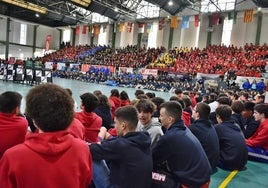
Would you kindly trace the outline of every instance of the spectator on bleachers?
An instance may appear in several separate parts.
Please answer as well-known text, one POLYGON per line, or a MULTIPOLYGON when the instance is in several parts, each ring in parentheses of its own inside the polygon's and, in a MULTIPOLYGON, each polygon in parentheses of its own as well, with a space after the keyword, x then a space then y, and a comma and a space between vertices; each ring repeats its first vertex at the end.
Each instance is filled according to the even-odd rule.
POLYGON ((108 99, 106 95, 103 95, 101 94, 97 96, 99 100, 99 105, 95 108, 94 112, 100 117, 101 117, 102 121, 102 127, 105 127, 108 131, 111 128, 113 128, 112 123, 113 125, 113 121, 111 111, 111 107, 108 99))
POLYGON ((214 127, 210 122, 209 120, 210 108, 208 104, 199 102, 193 109, 193 115, 192 115, 195 121, 188 127, 191 131, 197 138, 200 142, 207 156, 211 166, 212 170, 212 172, 216 172, 216 167, 218 163, 220 150, 219 149, 219 140, 216 132, 214 127))
POLYGON ((20 110, 22 95, 16 92, 10 91, 6 91, 0 95, 0 132, 1 136, 0 141, 0 159, 6 150, 16 145, 24 142, 26 133, 27 133, 28 123, 25 117, 22 116, 20 110))
POLYGON ((85 128, 85 140, 90 143, 93 142, 93 143, 98 141, 98 134, 100 130, 102 124, 102 120, 100 116, 97 115, 94 111, 98 105, 99 103, 98 97, 93 94, 88 92, 89 93, 85 93, 80 96, 81 102, 80 107, 82 111, 80 112, 76 112, 75 114, 75 118, 76 118, 82 123, 85 128))
POLYGON ((230 106, 226 105, 221 105, 215 110, 218 123, 215 127, 219 139, 220 149, 220 157, 219 161, 218 166, 219 167, 226 170, 243 170, 245 167, 248 158, 247 149, 244 136, 243 133, 238 125, 232 120, 231 119, 232 110, 230 106))
MULTIPOLYGON (((138 113, 136 108, 132 106, 124 106, 116 110, 115 115, 115 126, 118 136, 117 137, 105 140, 98 144, 97 143, 89 145, 94 162, 94 171, 93 180, 97 188, 98 187, 122 187, 129 188, 127 187, 147 188, 151 187, 152 173, 152 165, 151 148, 150 150, 151 142, 150 135, 146 132, 136 132, 136 129, 138 121, 138 113), (103 161, 99 163, 100 160, 105 160, 109 161, 109 170, 103 161)), ((99 135, 100 142, 106 136, 106 132, 102 131, 99 135)))
POLYGON ((242 116, 242 112, 244 109, 244 105, 242 101, 233 101, 231 105, 232 112, 231 119, 232 121, 233 119, 235 123, 239 126, 243 133, 245 131, 244 122, 244 120, 242 116))
POLYGON ((251 85, 249 81, 249 79, 245 79, 247 80, 244 82, 243 81, 242 87, 244 90, 249 91, 251 89, 251 85))
POLYGON ((260 124, 258 128, 254 134, 246 140, 246 142, 248 150, 249 159, 258 161, 268 163, 268 105, 264 104, 259 104, 254 107, 254 116, 255 120, 260 122, 260 124))
POLYGON ((249 101, 244 103, 244 108, 241 114, 244 119, 244 126, 245 130, 244 131, 244 135, 246 139, 250 137, 255 133, 259 126, 260 122, 255 120, 254 115, 254 109, 255 103, 249 101))
POLYGON ((160 138, 152 152, 153 156, 154 170, 160 169, 168 172, 172 174, 174 178, 181 186, 192 187, 208 187, 210 178, 211 168, 209 162, 205 153, 199 141, 184 124, 181 119, 182 111, 182 107, 178 102, 174 101, 164 102, 161 106, 160 115, 161 124, 167 129, 165 134, 160 138), (186 160, 177 160, 179 159, 188 159, 186 160))
POLYGON ((139 115, 139 121, 136 130, 139 131, 147 131, 149 134, 151 138, 151 147, 153 148, 156 144, 157 142, 163 134, 163 132, 161 128, 161 125, 158 120, 153 119, 152 116, 156 108, 156 107, 153 102, 149 99, 140 99, 135 105, 136 109, 137 108, 139 115))
POLYGON ((162 98, 160 97, 155 97, 150 100, 156 105, 156 109, 153 115, 153 117, 157 119, 158 120, 159 120, 160 112, 160 105, 166 101, 162 98))
POLYGON ((263 92, 265 88, 265 86, 264 79, 260 79, 262 80, 258 82, 256 88, 257 91, 259 92, 263 92))
POLYGON ((75 138, 68 133, 67 129, 71 122, 74 116, 73 105, 73 101, 71 97, 65 89, 53 84, 41 84, 30 90, 26 97, 26 114, 33 119, 35 126, 39 129, 39 133, 30 133, 26 135, 25 142, 7 150, 1 160, 0 167, 1 187, 34 187, 45 188, 53 186, 54 187, 67 187, 85 188, 90 184, 92 177, 92 161, 90 152, 87 145, 84 141, 75 138))
POLYGON ((118 89, 112 89, 110 93, 111 93, 109 98, 109 102, 111 106, 112 118, 114 118, 115 111, 120 107, 121 107, 121 101, 119 97, 120 95, 118 89))
POLYGON ((125 106, 130 105, 130 100, 128 95, 126 91, 121 91, 119 95, 120 101, 121 106, 125 106))

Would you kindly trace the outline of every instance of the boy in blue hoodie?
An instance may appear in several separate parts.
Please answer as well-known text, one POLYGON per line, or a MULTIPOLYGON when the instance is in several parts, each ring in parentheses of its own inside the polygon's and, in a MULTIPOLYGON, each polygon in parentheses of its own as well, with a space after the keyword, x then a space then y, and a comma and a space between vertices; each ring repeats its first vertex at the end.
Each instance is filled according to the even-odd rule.
MULTIPOLYGON (((135 107, 131 106, 124 106, 115 111, 115 128, 117 132, 118 137, 116 137, 102 141, 100 144, 92 144, 89 146, 91 151, 94 162, 98 165, 93 166, 93 170, 101 172, 102 173, 93 173, 93 179, 96 187, 131 188, 151 187, 152 171, 152 159, 150 147, 151 141, 149 134, 146 132, 136 132, 136 129, 138 121, 138 113, 135 107), (105 163, 99 162, 102 160, 109 160, 109 169, 105 171, 101 168, 105 168, 105 163)), ((99 134, 100 140, 105 139, 101 136, 104 134, 99 134)))

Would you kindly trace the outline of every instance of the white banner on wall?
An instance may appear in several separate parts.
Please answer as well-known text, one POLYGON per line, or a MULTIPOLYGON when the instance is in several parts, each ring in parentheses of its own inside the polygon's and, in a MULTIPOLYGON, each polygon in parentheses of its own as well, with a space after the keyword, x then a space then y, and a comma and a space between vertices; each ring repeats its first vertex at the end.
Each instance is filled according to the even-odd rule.
POLYGON ((247 78, 251 84, 252 83, 254 79, 255 80, 256 80, 257 83, 261 81, 263 78, 265 85, 267 83, 266 79, 262 77, 249 77, 237 76, 236 81, 237 84, 239 85, 240 89, 243 89, 242 84, 243 86, 243 84, 246 80, 247 78))
POLYGON ((141 74, 144 76, 152 75, 153 76, 157 76, 158 74, 158 70, 156 69, 141 69, 141 74))
POLYGON ((45 65, 46 70, 47 69, 51 69, 52 71, 53 67, 53 62, 46 62, 45 65))

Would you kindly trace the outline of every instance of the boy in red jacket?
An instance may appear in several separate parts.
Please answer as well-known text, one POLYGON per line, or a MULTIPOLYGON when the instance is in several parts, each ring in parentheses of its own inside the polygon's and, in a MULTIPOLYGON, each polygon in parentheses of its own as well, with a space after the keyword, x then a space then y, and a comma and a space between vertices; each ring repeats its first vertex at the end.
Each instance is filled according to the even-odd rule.
POLYGON ((53 187, 76 188, 85 188, 90 184, 92 177, 92 160, 90 152, 86 143, 80 139, 75 138, 66 130, 72 121, 74 116, 73 101, 70 95, 62 88, 56 85, 50 84, 41 84, 30 90, 26 97, 26 113, 33 121, 39 133, 30 133, 26 135, 25 142, 7 150, 0 161, 0 181, 1 187, 9 188, 22 187, 33 187, 44 188, 53 187))
POLYGON ((268 163, 268 105, 266 104, 259 104, 254 107, 254 112, 253 117, 254 115, 255 120, 260 122, 260 124, 257 130, 252 136, 247 139, 246 140, 247 147, 248 149, 248 153, 249 159, 258 161, 268 163))
POLYGON ((0 96, 0 159, 6 150, 16 145, 24 142, 28 124, 26 118, 22 117, 20 114, 20 108, 22 96, 19 93, 11 91, 3 92, 0 96))

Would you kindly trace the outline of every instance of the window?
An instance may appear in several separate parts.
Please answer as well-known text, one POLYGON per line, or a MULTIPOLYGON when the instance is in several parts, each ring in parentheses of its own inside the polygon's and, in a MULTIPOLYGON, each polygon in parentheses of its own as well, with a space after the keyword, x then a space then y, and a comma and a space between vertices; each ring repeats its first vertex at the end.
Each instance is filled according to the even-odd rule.
POLYGON ((237 0, 214 0, 212 4, 211 2, 213 1, 209 0, 202 0, 201 5, 201 12, 215 12, 224 11, 233 10, 235 6, 235 1, 237 0))
POLYGON ((139 6, 140 6, 138 10, 137 8, 137 19, 142 18, 155 18, 159 17, 160 7, 152 4, 145 1, 142 1, 139 6))
POLYGON ((68 30, 64 30, 63 33, 63 42, 70 42, 71 33, 70 29, 66 29, 68 30))
POLYGON ((221 43, 224 45, 228 46, 230 45, 230 41, 231 35, 233 24, 233 20, 231 20, 225 19, 224 22, 223 28, 222 39, 221 43))
POLYGON ((22 23, 20 29, 20 44, 26 45, 27 35, 27 25, 22 23))

